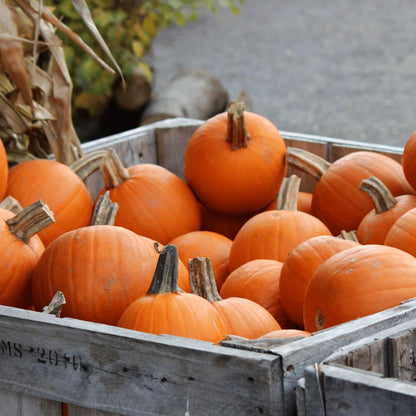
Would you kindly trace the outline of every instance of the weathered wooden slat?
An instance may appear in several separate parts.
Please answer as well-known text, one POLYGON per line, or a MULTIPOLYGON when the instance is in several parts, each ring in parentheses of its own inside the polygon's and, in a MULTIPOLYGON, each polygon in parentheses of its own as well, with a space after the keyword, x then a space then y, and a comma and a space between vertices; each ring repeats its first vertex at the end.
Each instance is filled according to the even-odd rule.
POLYGON ((109 326, 64 318, 60 319, 49 315, 1 306, 0 311, 1 343, 0 348, 0 388, 6 388, 36 396, 98 410, 126 415, 183 415, 187 413, 202 415, 232 414, 247 415, 276 415, 278 395, 276 386, 280 383, 278 367, 279 359, 274 355, 227 348, 200 341, 176 337, 151 335, 109 326))
POLYGON ((396 334, 391 335, 386 338, 387 349, 389 354, 389 367, 390 371, 389 376, 412 382, 416 381, 416 321, 413 327, 406 328, 402 331, 396 334))
MULTIPOLYGON (((0 416, 62 416, 62 412, 61 403, 27 395, 28 394, 14 392, 9 390, 0 390, 0 416)), ((41 384, 42 380, 36 380, 41 384)))
POLYGON ((166 168, 177 175, 184 180, 184 157, 185 149, 190 137, 197 127, 195 124, 190 126, 182 126, 174 129, 170 128, 159 128, 155 129, 156 140, 157 144, 158 164, 166 168))
POLYGON ((306 392, 306 416, 374 416, 405 416, 414 414, 416 403, 416 385, 394 379, 384 378, 378 374, 356 369, 341 366, 321 364, 316 370, 316 366, 308 366, 305 370, 305 392, 318 390, 318 383, 323 396, 324 410, 314 402, 317 396, 312 396, 309 400, 306 392))

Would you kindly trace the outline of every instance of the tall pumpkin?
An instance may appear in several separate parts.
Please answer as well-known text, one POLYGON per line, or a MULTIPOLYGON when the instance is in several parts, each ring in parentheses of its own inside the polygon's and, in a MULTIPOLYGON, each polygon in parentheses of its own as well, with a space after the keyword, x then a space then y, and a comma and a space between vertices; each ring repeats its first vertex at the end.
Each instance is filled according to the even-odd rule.
POLYGON ((257 114, 245 111, 242 103, 232 101, 229 105, 228 110, 211 118, 198 127, 190 139, 185 150, 184 159, 184 169, 185 179, 200 201, 204 205, 214 212, 229 214, 247 214, 258 212, 271 202, 278 192, 281 182, 286 174, 286 146, 277 128, 267 119, 257 114))
POLYGON ((403 301, 416 296, 416 258, 402 250, 382 245, 368 244, 350 248, 334 255, 327 260, 317 269, 309 283, 305 294, 304 315, 305 331, 313 332, 378 312, 398 305, 403 301))
POLYGON ((145 295, 138 298, 127 307, 118 321, 118 326, 134 330, 156 334, 166 334, 212 342, 217 344, 226 337, 227 331, 224 322, 217 310, 211 305, 209 301, 195 294, 180 291, 177 284, 178 274, 178 253, 175 245, 167 245, 161 250, 150 288, 145 295))
POLYGON ((90 224, 93 210, 93 201, 88 189, 82 180, 69 166, 54 160, 42 159, 24 161, 10 168, 6 195, 14 197, 24 208, 39 200, 43 200, 54 214, 55 222, 42 230, 38 234, 45 246, 49 245, 55 238, 64 233, 90 224))
POLYGON ((102 195, 108 190, 110 194, 110 199, 120 205, 114 225, 122 226, 139 234, 155 240, 165 245, 172 239, 182 234, 201 229, 201 212, 198 202, 186 183, 181 178, 162 166, 149 163, 138 164, 125 168, 117 154, 114 150, 110 149, 103 161, 101 169, 105 185, 98 195, 102 195))

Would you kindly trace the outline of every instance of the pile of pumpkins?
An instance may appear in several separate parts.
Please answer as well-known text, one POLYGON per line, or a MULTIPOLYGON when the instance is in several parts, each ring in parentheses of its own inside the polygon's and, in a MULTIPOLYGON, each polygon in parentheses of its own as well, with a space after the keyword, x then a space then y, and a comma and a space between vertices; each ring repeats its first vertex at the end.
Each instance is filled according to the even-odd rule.
POLYGON ((0 305, 43 311, 58 290, 64 294, 66 301, 60 315, 157 334, 170 334, 218 343, 228 335, 253 339, 270 337, 309 336, 314 332, 395 306, 402 301, 416 296, 416 131, 408 140, 400 163, 380 153, 369 151, 357 151, 330 163, 308 152, 286 146, 277 128, 263 116, 244 110, 243 103, 232 101, 226 111, 203 122, 188 141, 184 156, 184 181, 164 167, 148 163, 125 167, 113 149, 108 149, 99 167, 105 185, 94 201, 84 182, 71 167, 50 159, 29 160, 9 167, 4 147, 0 141, 0 222, 1 231, 0 305), (318 181, 313 193, 300 192, 300 178, 294 175, 287 177, 288 166, 293 166, 313 176, 318 181), (97 215, 105 196, 108 215, 97 215))

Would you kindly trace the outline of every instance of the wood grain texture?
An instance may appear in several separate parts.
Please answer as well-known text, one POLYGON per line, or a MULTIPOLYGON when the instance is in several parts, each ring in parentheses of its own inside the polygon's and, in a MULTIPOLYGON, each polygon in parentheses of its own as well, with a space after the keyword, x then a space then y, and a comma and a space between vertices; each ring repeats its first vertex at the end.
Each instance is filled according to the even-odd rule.
POLYGON ((93 409, 124 415, 184 415, 187 410, 190 414, 207 415, 228 414, 251 415, 276 415, 276 386, 279 382, 277 369, 279 360, 273 355, 227 348, 200 341, 168 336, 156 336, 109 326, 64 318, 60 319, 44 314, 0 306, 1 347, 0 352, 0 387, 6 388, 51 400, 62 401, 93 409))
POLYGON ((321 364, 319 368, 319 379, 317 375, 315 366, 308 366, 305 370, 305 391, 317 389, 318 379, 320 384, 319 388, 323 395, 324 411, 311 402, 311 400, 307 401, 306 416, 374 416, 405 416, 413 414, 416 404, 416 385, 394 379, 384 378, 378 374, 341 366, 321 364))

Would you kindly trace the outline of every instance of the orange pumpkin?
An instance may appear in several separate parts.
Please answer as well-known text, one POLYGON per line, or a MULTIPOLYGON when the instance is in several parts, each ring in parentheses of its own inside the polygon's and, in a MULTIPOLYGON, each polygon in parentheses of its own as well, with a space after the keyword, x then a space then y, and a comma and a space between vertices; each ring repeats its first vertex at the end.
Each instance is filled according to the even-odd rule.
POLYGON ((388 232, 397 219, 412 208, 416 208, 416 195, 413 194, 401 195, 394 197, 386 186, 378 179, 373 176, 361 182, 360 188, 369 194, 374 203, 374 207, 370 212, 365 215, 359 224, 356 231, 356 236, 360 243, 365 244, 384 244, 388 232))
POLYGON ((312 332, 327 328, 381 311, 398 305, 403 301, 416 296, 416 258, 402 250, 382 245, 360 245, 345 250, 332 256, 321 265, 314 274, 306 290, 304 308, 304 315, 305 331, 312 332))
POLYGON ((177 247, 180 260, 186 265, 188 264, 189 260, 195 257, 206 257, 210 258, 217 287, 220 288, 223 282, 229 273, 229 254, 231 249, 232 241, 223 235, 218 233, 207 231, 193 231, 174 238, 169 244, 173 244, 177 247))
MULTIPOLYGON (((0 249, 1 253, 0 278, 0 304, 10 306, 25 308, 29 308, 32 304, 30 290, 32 275, 34 269, 45 248, 37 233, 46 226, 53 223, 53 215, 45 205, 40 201, 38 201, 16 214, 4 209, 0 208, 0 249)), ((46 306, 53 297, 50 297, 43 306, 46 306)))
POLYGON ((269 311, 279 323, 282 328, 294 328, 295 324, 289 319, 281 304, 280 295, 280 274, 283 263, 275 260, 263 259, 258 259, 246 263, 230 273, 224 282, 220 290, 220 296, 225 299, 232 297, 237 297, 249 299, 259 304, 269 311))
POLYGON ((213 211, 228 214, 248 214, 262 210, 277 194, 282 180, 286 174, 286 146, 277 128, 267 119, 257 114, 245 111, 242 103, 232 101, 229 105, 228 110, 211 118, 198 127, 191 137, 185 150, 184 159, 184 169, 185 179, 201 203, 213 211))
POLYGON ((355 151, 331 163, 305 150, 292 148, 288 148, 288 157, 289 165, 294 166, 311 174, 318 180, 313 192, 312 203, 312 214, 324 222, 334 235, 338 235, 343 230, 349 231, 356 230, 361 220, 373 207, 373 203, 369 195, 359 189, 361 181, 371 176, 375 176, 383 182, 394 196, 411 193, 413 192, 403 173, 401 164, 389 157, 380 153, 369 151, 355 151))
POLYGON ((403 150, 402 161, 402 166, 405 177, 413 188, 416 189, 416 167, 415 163, 416 157, 416 129, 410 136, 407 141, 403 150))
POLYGON ((178 272, 178 253, 175 245, 167 245, 161 251, 151 285, 147 293, 134 301, 126 308, 119 320, 118 326, 139 331, 157 334, 168 334, 211 342, 218 344, 226 336, 227 332, 224 322, 219 313, 207 300, 197 295, 180 291, 177 284, 178 272))
POLYGON ((254 339, 266 333, 277 330, 282 328, 273 316, 264 307, 257 303, 246 298, 236 297, 221 298, 218 292, 210 259, 205 257, 195 257, 189 261, 189 269, 191 292, 200 296, 209 301, 221 315, 227 329, 227 335, 234 335, 244 337, 250 339, 254 339))
POLYGON ((154 240, 139 235, 130 230, 121 227, 109 225, 92 225, 68 232, 55 239, 46 249, 35 268, 32 283, 32 293, 34 305, 37 310, 41 310, 44 305, 48 304, 53 295, 58 291, 62 291, 67 299, 62 311, 61 316, 108 324, 115 325, 126 307, 132 302, 146 293, 149 288, 158 259, 158 255, 154 247, 154 240))
POLYGON ((90 224, 93 210, 93 203, 92 198, 85 184, 69 166, 54 160, 42 159, 24 161, 10 168, 6 194, 14 197, 24 208, 39 200, 43 200, 54 214, 55 222, 42 230, 38 234, 45 246, 49 245, 55 238, 64 233, 90 224))
POLYGON ((396 221, 390 228, 385 238, 384 245, 394 247, 402 250, 416 257, 416 208, 412 208, 400 216, 396 221))
POLYGON ((230 253, 229 266, 231 271, 249 261, 256 259, 273 259, 284 263, 289 252, 299 244, 309 238, 319 235, 331 235, 331 233, 323 222, 310 214, 296 210, 297 204, 297 195, 300 183, 300 179, 294 175, 290 178, 285 178, 280 191, 282 204, 280 209, 261 212, 253 217, 244 224, 237 234, 233 242, 230 253))
POLYGON ((0 199, 1 201, 4 197, 6 192, 8 177, 8 172, 9 170, 8 165, 8 161, 6 151, 2 140, 0 138, 0 199))
POLYGON ((199 205, 195 197, 185 182, 176 175, 165 168, 151 163, 144 163, 125 168, 116 153, 110 149, 108 155, 104 157, 101 169, 105 185, 98 195, 102 195, 108 190, 110 194, 110 199, 119 205, 118 213, 115 221, 115 225, 121 226, 164 244, 176 237, 191 231, 199 230, 201 226, 201 213, 199 205))
POLYGON ((303 308, 305 295, 308 284, 317 268, 326 260, 335 254, 345 249, 359 245, 359 243, 354 241, 333 236, 325 235, 310 238, 300 244, 290 251, 282 267, 280 275, 280 297, 281 303, 290 320, 299 328, 304 328, 303 315, 303 308))

